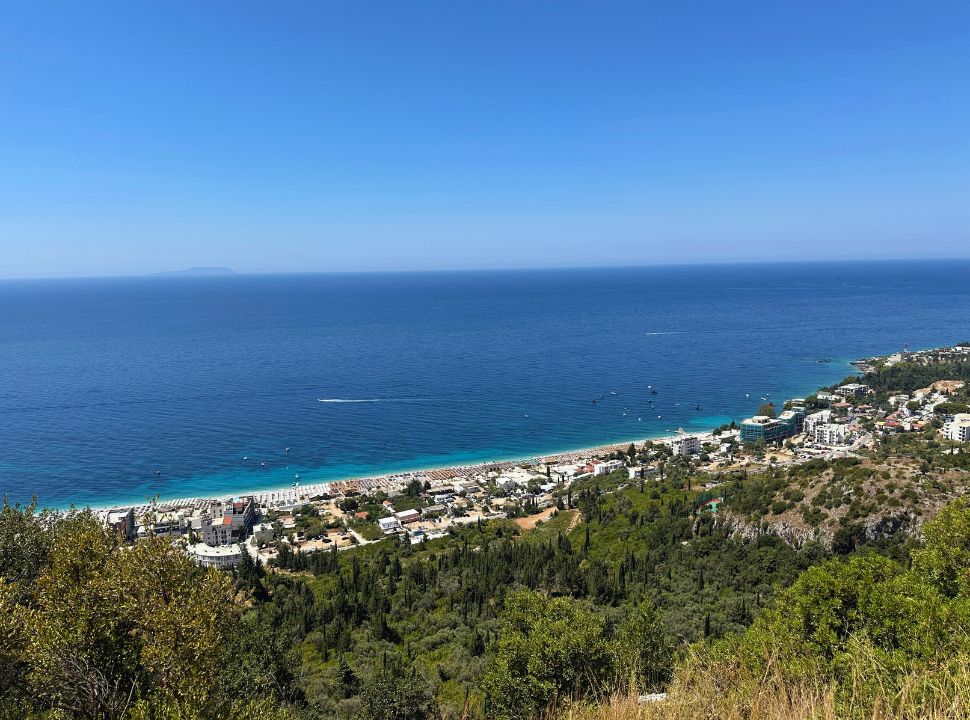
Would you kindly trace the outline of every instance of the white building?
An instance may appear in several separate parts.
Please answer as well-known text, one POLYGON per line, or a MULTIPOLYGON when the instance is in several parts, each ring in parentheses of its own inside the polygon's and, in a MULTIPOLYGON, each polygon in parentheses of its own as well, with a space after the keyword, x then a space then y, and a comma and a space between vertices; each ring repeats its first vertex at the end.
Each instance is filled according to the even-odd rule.
POLYGON ((814 437, 816 428, 829 422, 833 413, 830 409, 825 409, 808 415, 804 419, 803 431, 810 437, 814 437))
POLYGON ((862 397, 870 394, 870 389, 868 385, 857 383, 848 383, 848 384, 841 386, 836 389, 836 392, 844 397, 862 397))
POLYGON ((252 534, 251 538, 255 545, 266 545, 272 542, 275 538, 275 532, 271 523, 266 522, 254 525, 252 529, 252 534))
POLYGON ((687 456, 698 454, 701 448, 699 438, 695 436, 689 435, 676 438, 669 444, 674 455, 687 456))
POLYGON ((593 475, 605 475, 615 471, 623 467, 623 462, 619 460, 611 460, 602 462, 593 465, 593 475))
POLYGON ((888 400, 890 406, 895 407, 906 404, 910 399, 909 395, 905 394, 897 394, 889 397, 888 400))
POLYGON ((953 420, 946 423, 944 427, 944 433, 948 439, 958 442, 970 442, 970 414, 966 413, 961 413, 954 416, 953 420))
POLYGON ((378 523, 379 527, 384 534, 391 534, 397 531, 401 527, 400 523, 396 517, 387 517, 378 519, 378 523))
POLYGON ((209 546, 203 543, 199 543, 186 548, 190 556, 201 567, 214 567, 220 569, 225 569, 233 567, 241 561, 242 551, 239 545, 235 544, 216 547, 209 546))
POLYGON ((814 433, 815 442, 826 445, 836 445, 845 444, 849 436, 848 426, 844 424, 828 423, 817 426, 814 433))

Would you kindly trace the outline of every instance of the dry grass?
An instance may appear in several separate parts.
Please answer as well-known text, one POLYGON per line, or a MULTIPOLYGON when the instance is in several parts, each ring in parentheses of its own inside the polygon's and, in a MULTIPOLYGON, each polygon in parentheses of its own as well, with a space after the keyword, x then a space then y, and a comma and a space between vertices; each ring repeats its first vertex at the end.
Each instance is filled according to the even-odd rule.
POLYGON ((867 663, 873 658, 862 658, 841 681, 815 682, 790 679, 782 673, 779 662, 772 662, 760 678, 727 663, 703 664, 695 657, 682 665, 665 701, 640 704, 636 693, 617 694, 598 704, 575 703, 558 713, 557 720, 965 720, 970 717, 970 664, 966 658, 957 659, 948 667, 914 671, 887 687, 878 681, 879 669, 867 663))

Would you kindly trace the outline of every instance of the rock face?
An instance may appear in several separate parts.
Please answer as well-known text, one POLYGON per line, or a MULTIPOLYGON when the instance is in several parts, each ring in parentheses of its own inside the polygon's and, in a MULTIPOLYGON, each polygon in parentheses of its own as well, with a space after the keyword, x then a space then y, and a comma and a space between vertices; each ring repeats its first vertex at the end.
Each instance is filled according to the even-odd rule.
MULTIPOLYGON (((763 535, 770 534, 780 538, 793 547, 800 548, 810 541, 817 542, 831 550, 839 532, 827 527, 809 528, 803 525, 794 525, 785 521, 752 523, 738 516, 726 515, 717 522, 727 527, 729 534, 733 536, 751 540, 763 535)), ((918 537, 924 523, 924 518, 911 515, 907 512, 896 515, 871 517, 859 522, 859 531, 866 541, 871 541, 891 537, 901 533, 918 537)))

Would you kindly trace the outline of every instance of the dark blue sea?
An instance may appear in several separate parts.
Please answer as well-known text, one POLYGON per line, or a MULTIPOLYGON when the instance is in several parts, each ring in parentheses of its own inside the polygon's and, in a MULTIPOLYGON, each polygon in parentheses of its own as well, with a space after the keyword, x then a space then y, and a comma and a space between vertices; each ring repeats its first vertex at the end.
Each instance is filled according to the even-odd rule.
POLYGON ((303 482, 536 454, 712 426, 753 413, 762 397, 800 396, 852 373, 849 361, 866 355, 949 344, 970 339, 970 261, 648 267, 644 268, 391 274, 321 274, 0 281, 0 492, 16 502, 36 496, 47 506, 141 502, 150 496, 182 497, 289 486, 298 472, 303 482))

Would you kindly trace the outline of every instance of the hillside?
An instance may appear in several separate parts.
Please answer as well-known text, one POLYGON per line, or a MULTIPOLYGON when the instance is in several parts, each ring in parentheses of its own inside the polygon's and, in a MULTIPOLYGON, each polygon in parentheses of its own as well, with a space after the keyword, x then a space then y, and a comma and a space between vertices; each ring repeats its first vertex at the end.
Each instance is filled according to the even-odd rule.
MULTIPOLYGON (((965 501, 970 455, 940 435, 947 413, 964 402, 963 388, 930 391, 907 412, 924 419, 904 433, 887 424, 889 396, 964 377, 960 368, 945 360, 896 369, 875 363, 865 380, 879 389, 864 401, 841 408, 863 440, 811 457, 809 440, 795 436, 778 447, 734 446, 682 456, 655 442, 613 451, 613 472, 585 473, 553 487, 549 508, 494 495, 517 517, 452 524, 444 536, 413 543, 406 533, 351 547, 384 510, 379 498, 358 495, 294 509, 289 534, 275 537, 269 563, 254 562, 248 551, 233 571, 200 570, 168 537, 148 537, 130 548, 89 513, 54 514, 5 505, 0 521, 0 718, 341 718, 363 720, 538 717, 554 711, 573 717, 874 717, 927 717, 954 718, 967 708, 970 588, 970 509, 965 501), (329 550, 299 552, 295 534, 337 538, 329 550), (664 702, 640 705, 635 697, 649 691, 670 693, 664 702)), ((427 507, 420 483, 394 501, 398 507, 427 507)))

